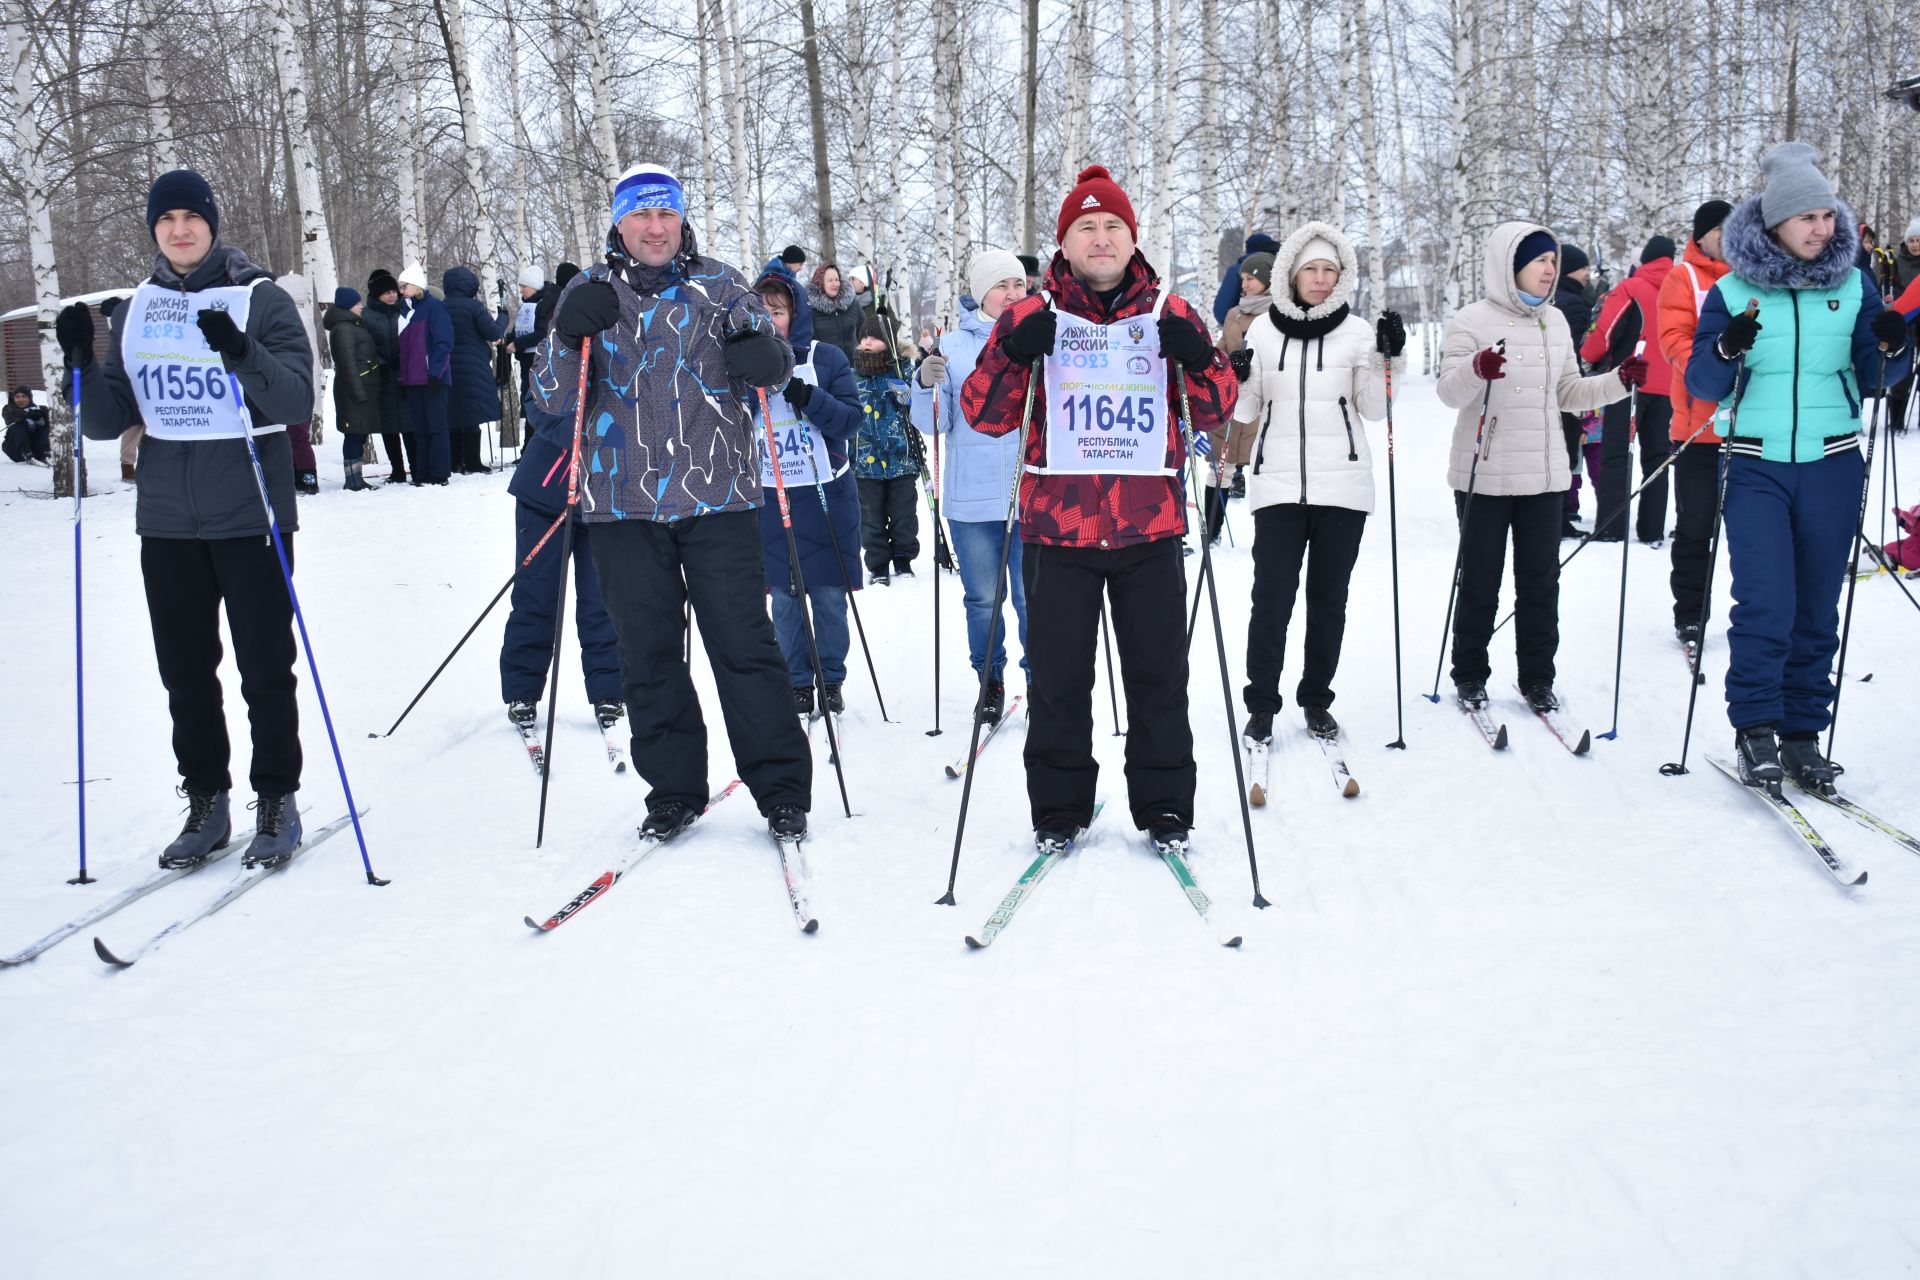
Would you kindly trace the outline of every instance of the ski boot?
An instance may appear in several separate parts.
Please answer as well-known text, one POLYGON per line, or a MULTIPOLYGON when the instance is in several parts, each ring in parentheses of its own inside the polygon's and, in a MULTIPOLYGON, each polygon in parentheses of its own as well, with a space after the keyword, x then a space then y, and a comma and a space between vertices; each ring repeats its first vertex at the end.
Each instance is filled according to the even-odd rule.
POLYGON ((1456 682, 1456 700, 1463 709, 1477 711, 1485 709, 1490 703, 1485 680, 1464 680, 1456 682))
POLYGON ((794 710, 797 715, 803 718, 811 718, 814 713, 814 689, 810 686, 794 686, 792 690, 794 710))
POLYGON ((265 796, 257 794, 255 803, 256 819, 256 833, 243 856, 243 867, 276 867, 290 858, 300 843, 303 833, 298 811, 291 803, 292 795, 265 796))
POLYGON ((893 576, 901 578, 911 578, 915 576, 911 561, 905 558, 896 558, 893 563, 893 576))
POLYGON ((794 804, 777 804, 770 809, 767 815, 769 832, 774 839, 779 841, 798 840, 805 838, 808 832, 806 811, 794 804))
POLYGON ((1749 786, 1767 790, 1778 795, 1784 774, 1773 725, 1759 725, 1736 730, 1735 748, 1737 769, 1742 782, 1749 786))
POLYGON ((606 700, 594 703, 594 713, 600 726, 604 730, 612 729, 625 714, 624 702, 617 700, 606 700))
POLYGON ((183 789, 180 793, 189 800, 188 816, 181 832, 158 857, 161 869, 177 869, 195 866, 204 861, 215 851, 227 847, 231 834, 229 792, 201 793, 183 789))
POLYGON ((1242 737, 1249 745, 1257 743, 1266 743, 1271 742, 1273 713, 1265 711, 1250 712, 1242 737))
POLYGON ((1034 841, 1036 852, 1043 854, 1063 853, 1069 850, 1081 831, 1081 826, 1074 818, 1066 816, 1051 816, 1035 824, 1034 841))
POLYGON ((1147 827, 1148 838, 1157 851, 1185 852, 1189 846, 1190 824, 1177 814, 1168 813, 1157 816, 1147 827))
POLYGON ((843 694, 843 685, 839 683, 831 683, 824 686, 822 702, 823 710, 836 715, 842 714, 846 711, 843 694))
POLYGON ((1538 714, 1549 714, 1560 709, 1561 704, 1551 684, 1547 682, 1539 682, 1524 689, 1523 694, 1530 708, 1538 714))
POLYGON ((516 700, 508 703, 506 709, 510 722, 518 729, 524 730, 536 727, 538 720, 538 708, 536 702, 527 700, 516 700))
POLYGON ((1800 789, 1812 794, 1831 796, 1836 793, 1835 780, 1838 772, 1821 751, 1816 732, 1795 732, 1782 735, 1779 741, 1778 758, 1782 771, 1800 789))
POLYGON ((1307 706, 1302 708, 1308 732, 1317 737, 1329 739, 1336 738, 1340 732, 1338 724, 1326 707, 1307 706))
POLYGON ((650 808, 639 829, 640 836, 646 840, 663 841, 671 838, 687 828, 699 815, 699 811, 692 806, 676 801, 666 800, 650 808))
POLYGON ((296 489, 299 494, 306 496, 317 496, 320 490, 317 473, 313 471, 301 471, 296 477, 296 489))
POLYGON ((990 677, 986 683, 984 697, 976 717, 981 724, 990 727, 999 723, 1004 713, 1005 691, 1004 681, 990 677))

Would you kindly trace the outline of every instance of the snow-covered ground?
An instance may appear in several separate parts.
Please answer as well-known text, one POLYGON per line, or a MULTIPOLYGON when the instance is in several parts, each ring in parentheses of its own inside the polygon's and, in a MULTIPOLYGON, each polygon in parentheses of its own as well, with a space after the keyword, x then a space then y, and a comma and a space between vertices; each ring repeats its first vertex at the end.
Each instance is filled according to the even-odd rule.
MULTIPOLYGON (((505 475, 360 495, 339 492, 338 438, 323 446, 325 493, 301 501, 300 590, 376 868, 392 885, 368 888, 348 835, 124 973, 105 972, 83 934, 0 979, 0 1264, 6 1276, 1182 1277, 1195 1275, 1885 1277, 1920 1268, 1920 859, 1821 810, 1812 815, 1872 882, 1842 891, 1762 807, 1705 766, 1674 780, 1688 685, 1668 624, 1665 552, 1633 549, 1620 736, 1575 760, 1519 706, 1503 631, 1493 681, 1513 746, 1495 756, 1455 710, 1427 704, 1454 546, 1442 461, 1450 418, 1423 379, 1404 389, 1398 429, 1407 746, 1396 753, 1386 514, 1373 520, 1356 577, 1338 703, 1362 797, 1343 801, 1290 706, 1274 761, 1275 801, 1252 815, 1269 911, 1252 910, 1212 633, 1203 619, 1191 671, 1201 788, 1196 871, 1247 936, 1238 953, 1215 946, 1129 827, 1103 682, 1095 705, 1107 814, 987 953, 963 947, 1028 859, 1017 726, 982 765, 954 908, 940 907, 960 790, 940 769, 963 751, 969 700, 958 583, 941 582, 945 735, 931 739, 932 575, 858 597, 891 714, 882 724, 855 649, 845 819, 819 743, 811 849, 821 932, 794 929, 772 849, 744 793, 553 936, 527 931, 631 842, 645 788, 607 770, 569 651, 545 849, 533 849, 537 781, 498 704, 496 614, 392 739, 382 732, 513 568, 505 475)), ((89 838, 98 886, 75 889, 69 507, 16 494, 46 472, 0 463, 0 683, 7 695, 0 951, 11 950, 143 872, 179 820, 163 693, 153 669, 128 490, 110 478, 86 509, 89 838)), ((1849 793, 1919 830, 1911 767, 1920 620, 1885 578, 1860 587, 1842 728, 1849 793)), ((1561 692, 1596 735, 1610 724, 1619 553, 1596 546, 1568 567, 1562 592, 1561 692)), ((1235 548, 1218 557, 1237 719, 1252 519, 1233 505, 1235 548)), ((305 668, 301 671, 310 827, 343 811, 339 786, 305 668)), ((134 945, 228 872, 160 891, 97 930, 134 945)), ((1715 630, 1692 759, 1728 749, 1715 630)), ((247 723, 229 663, 226 696, 244 786, 247 723)), ((114 476, 111 447, 93 446, 95 476, 114 476)), ((714 787, 732 776, 717 732, 714 787)))

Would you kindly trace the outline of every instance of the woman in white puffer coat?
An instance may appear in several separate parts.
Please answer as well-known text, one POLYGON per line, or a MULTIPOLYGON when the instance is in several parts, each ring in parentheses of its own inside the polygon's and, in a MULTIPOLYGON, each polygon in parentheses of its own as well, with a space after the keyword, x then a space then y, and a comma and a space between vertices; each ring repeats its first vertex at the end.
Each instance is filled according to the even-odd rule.
POLYGON ((1278 690, 1287 633, 1305 560, 1306 625, 1304 665, 1295 693, 1310 732, 1330 737, 1339 730, 1328 710, 1344 633, 1348 587, 1367 517, 1374 507, 1374 480, 1363 420, 1381 420, 1386 412, 1385 360, 1398 357, 1406 336, 1399 318, 1388 312, 1376 328, 1351 314, 1348 305, 1359 270, 1354 247, 1339 228, 1312 221, 1289 236, 1274 257, 1271 307, 1246 330, 1251 366, 1235 410, 1234 433, 1253 437, 1246 493, 1255 517, 1254 578, 1243 701, 1249 714, 1247 739, 1269 741, 1273 714, 1283 706, 1278 690))

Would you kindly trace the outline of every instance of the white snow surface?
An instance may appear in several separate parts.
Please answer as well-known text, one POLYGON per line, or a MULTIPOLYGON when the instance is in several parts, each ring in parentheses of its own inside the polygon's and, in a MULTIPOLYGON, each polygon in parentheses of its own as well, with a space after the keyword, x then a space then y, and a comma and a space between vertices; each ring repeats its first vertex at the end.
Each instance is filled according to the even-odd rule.
MULTIPOLYGON (((555 934, 528 931, 633 843, 646 787, 607 770, 568 638, 545 848, 533 847, 538 784, 497 696, 502 604, 391 739, 382 733, 513 568, 508 477, 456 478, 449 489, 342 493, 337 435, 322 446, 324 494, 301 499, 297 581, 375 867, 392 885, 368 887, 349 834, 123 973, 104 970, 88 935, 132 947, 228 876, 232 863, 186 879, 0 978, 0 1244, 6 1276, 1179 1277, 1207 1274, 1399 1277, 1893 1277, 1920 1267, 1920 859, 1809 802, 1810 815, 1871 882, 1844 891, 1764 808, 1705 764, 1728 749, 1722 627, 1712 630, 1688 777, 1659 774, 1680 752, 1688 679, 1670 631, 1666 552, 1633 548, 1619 740, 1598 740, 1611 721, 1619 548, 1590 547, 1563 576, 1560 691, 1596 739, 1590 758, 1571 758, 1512 692, 1511 630, 1496 637, 1493 688, 1513 745, 1496 756, 1430 687, 1455 546, 1444 459, 1451 414, 1411 378, 1397 416, 1406 751, 1383 748, 1396 734, 1387 508, 1371 520, 1354 586, 1337 705, 1362 797, 1343 801, 1291 705, 1302 625, 1296 612, 1269 806, 1251 814, 1269 910, 1253 910, 1213 633, 1203 607, 1190 675, 1200 785, 1195 870, 1247 943, 1218 947, 1130 827, 1103 674, 1095 696, 1105 815, 987 952, 963 947, 1030 858, 1019 726, 1010 725, 981 765, 953 907, 940 907, 962 786, 941 770, 964 751, 971 696, 958 580, 940 581, 943 735, 932 739, 933 574, 857 596, 893 723, 882 723, 855 642, 846 743, 847 819, 818 734, 810 855, 820 933, 794 928, 773 849, 744 790, 555 934)), ((90 888, 68 887, 76 849, 70 505, 20 496, 47 473, 0 463, 0 667, 8 699, 0 953, 25 943, 146 870, 180 821, 164 694, 154 670, 131 512, 109 445, 91 446, 104 492, 85 505, 90 888)), ((1838 748, 1855 799, 1920 830, 1911 766, 1917 617, 1887 578, 1860 585, 1838 748)), ((1253 521, 1239 502, 1218 564, 1237 740, 1253 521)), ((345 809, 312 682, 300 667, 309 828, 345 809)), ((246 828, 246 709, 227 661, 238 828, 246 828)), ((733 775, 703 656, 697 658, 720 789, 733 775)))

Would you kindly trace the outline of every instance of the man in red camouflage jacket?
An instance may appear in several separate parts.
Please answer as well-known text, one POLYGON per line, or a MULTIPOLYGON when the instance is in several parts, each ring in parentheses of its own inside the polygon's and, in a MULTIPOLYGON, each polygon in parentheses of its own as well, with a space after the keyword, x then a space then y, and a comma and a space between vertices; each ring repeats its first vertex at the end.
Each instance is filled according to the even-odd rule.
POLYGON ((1195 310, 1165 290, 1135 245, 1137 226, 1132 204, 1103 167, 1086 168, 1060 208, 1057 252, 1039 294, 1007 308, 962 392, 962 410, 976 430, 991 437, 1018 430, 1030 381, 1039 373, 1019 498, 1024 581, 1029 605, 1030 725, 1024 756, 1036 842, 1063 845, 1092 820, 1098 766, 1092 754, 1094 659, 1102 596, 1110 599, 1128 709, 1125 774, 1133 823, 1157 839, 1183 839, 1192 825, 1196 774, 1188 715, 1183 538, 1186 530, 1179 377, 1187 383, 1196 434, 1225 425, 1236 401, 1238 383, 1195 310))

